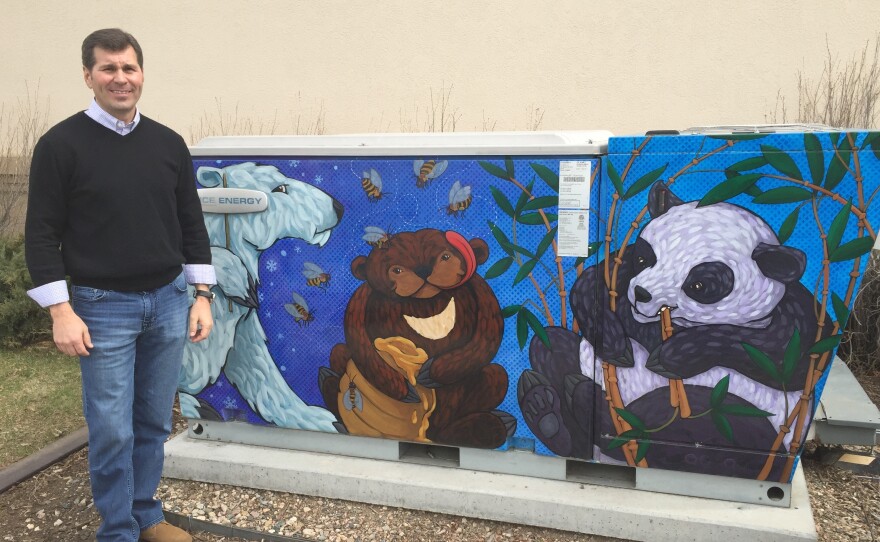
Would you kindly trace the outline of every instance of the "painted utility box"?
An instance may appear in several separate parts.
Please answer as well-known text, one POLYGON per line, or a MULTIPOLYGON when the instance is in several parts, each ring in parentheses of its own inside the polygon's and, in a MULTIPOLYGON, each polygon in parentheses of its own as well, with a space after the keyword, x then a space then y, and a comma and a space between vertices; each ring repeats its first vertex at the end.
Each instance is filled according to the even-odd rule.
POLYGON ((874 242, 877 219, 873 198, 880 183, 880 134, 853 132, 736 133, 736 131, 614 138, 607 132, 447 134, 381 134, 358 136, 208 138, 192 149, 217 273, 214 334, 205 342, 188 346, 180 381, 181 408, 186 417, 481 449, 531 449, 537 454, 615 464, 785 482, 790 480, 822 386, 874 242))

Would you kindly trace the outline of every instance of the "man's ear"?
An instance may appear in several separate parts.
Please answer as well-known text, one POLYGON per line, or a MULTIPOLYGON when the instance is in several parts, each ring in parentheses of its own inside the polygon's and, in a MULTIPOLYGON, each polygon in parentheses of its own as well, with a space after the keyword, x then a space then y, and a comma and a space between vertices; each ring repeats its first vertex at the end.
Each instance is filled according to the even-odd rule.
POLYGON ((90 72, 84 65, 83 67, 83 74, 84 80, 88 88, 92 89, 92 80, 90 72))

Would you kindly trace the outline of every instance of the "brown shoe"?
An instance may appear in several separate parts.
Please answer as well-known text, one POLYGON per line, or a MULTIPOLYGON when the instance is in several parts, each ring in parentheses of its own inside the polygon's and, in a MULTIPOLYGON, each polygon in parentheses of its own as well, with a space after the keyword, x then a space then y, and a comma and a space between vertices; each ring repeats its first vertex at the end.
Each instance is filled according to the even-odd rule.
POLYGON ((192 542, 192 538, 187 532, 164 521, 140 532, 139 542, 192 542))

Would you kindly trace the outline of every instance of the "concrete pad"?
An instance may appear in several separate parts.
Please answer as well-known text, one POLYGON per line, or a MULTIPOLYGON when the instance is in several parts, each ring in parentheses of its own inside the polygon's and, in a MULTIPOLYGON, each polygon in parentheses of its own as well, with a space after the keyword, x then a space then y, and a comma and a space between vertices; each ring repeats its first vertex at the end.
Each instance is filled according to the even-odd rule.
POLYGON ((655 542, 693 540, 711 540, 769 542, 817 540, 803 472, 798 469, 792 482, 791 507, 784 508, 683 496, 525 476, 337 455, 195 439, 183 434, 166 443, 165 477, 288 492, 422 510, 634 540, 655 542))

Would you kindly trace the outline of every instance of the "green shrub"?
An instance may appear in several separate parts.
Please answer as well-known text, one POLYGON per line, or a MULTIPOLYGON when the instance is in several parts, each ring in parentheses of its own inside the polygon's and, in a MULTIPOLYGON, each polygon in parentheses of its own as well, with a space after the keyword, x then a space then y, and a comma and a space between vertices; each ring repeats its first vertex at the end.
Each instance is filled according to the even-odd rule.
POLYGON ((51 322, 48 313, 27 296, 26 291, 33 286, 25 264, 23 236, 13 238, 0 238, 0 346, 14 347, 32 343, 40 340, 51 339, 51 322))

